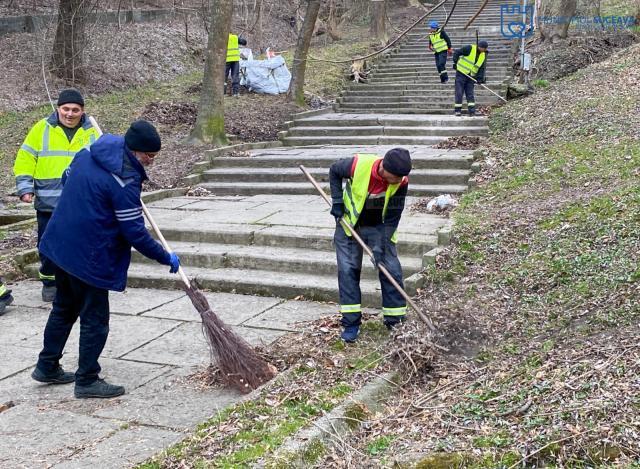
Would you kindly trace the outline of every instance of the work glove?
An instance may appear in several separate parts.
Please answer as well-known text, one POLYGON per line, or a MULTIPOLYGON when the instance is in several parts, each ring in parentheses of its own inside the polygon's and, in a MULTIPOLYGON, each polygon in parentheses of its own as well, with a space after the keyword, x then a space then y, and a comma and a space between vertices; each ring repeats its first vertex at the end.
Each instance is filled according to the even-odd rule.
POLYGON ((448 54, 448 56, 452 56, 453 54, 453 49, 451 48, 449 48, 447 52, 448 54))
POLYGON ((481 78, 483 79, 478 79, 477 82, 478 84, 482 84, 486 83, 486 78, 481 78))
POLYGON ((178 256, 175 253, 171 252, 170 255, 170 270, 169 272, 173 274, 178 272, 180 265, 180 260, 178 256))
POLYGON ((338 222, 343 216, 345 211, 345 206, 343 202, 334 202, 332 205, 330 213, 335 217, 338 222))

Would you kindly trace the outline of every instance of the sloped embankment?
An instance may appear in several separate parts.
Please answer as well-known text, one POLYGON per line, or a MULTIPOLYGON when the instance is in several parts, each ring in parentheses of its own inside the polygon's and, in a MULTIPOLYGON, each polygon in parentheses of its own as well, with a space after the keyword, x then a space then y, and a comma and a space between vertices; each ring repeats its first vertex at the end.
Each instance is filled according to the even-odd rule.
POLYGON ((491 117, 491 139, 483 152, 477 190, 464 196, 454 215, 457 223, 454 246, 438 260, 438 268, 430 271, 431 285, 423 291, 423 304, 434 308, 453 349, 472 350, 479 346, 466 337, 486 337, 481 351, 472 359, 439 364, 425 381, 405 388, 405 394, 391 402, 388 412, 366 425, 361 433, 349 439, 349 445, 322 462, 332 464, 358 456, 362 465, 389 465, 396 461, 411 461, 411 467, 501 467, 548 465, 600 465, 613 462, 624 466, 638 459, 640 452, 638 414, 640 402, 640 306, 640 186, 640 100, 636 91, 640 76, 640 45, 635 45, 606 60, 551 84, 547 89, 494 111, 491 117))

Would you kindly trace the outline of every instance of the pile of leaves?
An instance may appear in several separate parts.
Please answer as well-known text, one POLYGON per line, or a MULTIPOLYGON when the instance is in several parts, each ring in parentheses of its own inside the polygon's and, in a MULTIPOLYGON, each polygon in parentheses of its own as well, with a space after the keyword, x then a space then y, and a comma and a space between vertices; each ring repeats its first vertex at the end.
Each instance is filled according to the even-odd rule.
POLYGON ((433 146, 436 148, 443 149, 450 149, 473 150, 479 147, 483 142, 486 138, 475 136, 469 136, 464 135, 460 136, 450 137, 433 146))

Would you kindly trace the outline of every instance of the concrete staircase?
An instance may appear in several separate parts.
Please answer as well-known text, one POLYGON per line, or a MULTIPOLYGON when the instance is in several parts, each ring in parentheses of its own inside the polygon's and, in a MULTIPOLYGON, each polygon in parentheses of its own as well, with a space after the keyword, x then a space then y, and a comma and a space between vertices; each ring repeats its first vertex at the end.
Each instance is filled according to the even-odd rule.
MULTIPOLYGON (((281 138, 285 146, 270 144, 249 145, 250 151, 233 156, 224 149, 210 150, 184 181, 184 185, 206 189, 212 196, 198 197, 175 196, 148 204, 167 240, 180 256, 185 269, 203 288, 218 291, 338 302, 335 254, 332 245, 335 223, 324 202, 302 175, 298 165, 304 164, 328 191, 328 169, 333 162, 359 152, 383 154, 390 148, 401 145, 411 152, 414 167, 410 176, 408 208, 418 197, 461 193, 467 190, 473 159, 471 151, 435 149, 432 145, 453 135, 487 135, 486 118, 453 117, 453 85, 440 85, 431 54, 426 51, 425 28, 419 25, 400 46, 379 63, 368 85, 353 84, 341 95, 336 112, 305 113, 294 116, 281 138)), ((438 247, 449 243, 450 219, 408 209, 404 212, 399 229, 398 253, 403 266, 406 288, 412 294, 420 285, 420 277, 416 273, 433 260, 438 247)), ((179 277, 134 252, 129 278, 130 287, 179 288, 179 277)), ((508 75, 507 44, 494 32, 480 35, 490 41, 489 85, 501 92, 503 79, 508 75)), ((368 260, 364 258, 361 284, 363 306, 380 307, 380 288, 376 273, 368 260)), ((456 29, 475 11, 476 2, 462 0, 448 29, 457 47, 470 40, 469 34, 456 29)), ((478 19, 484 28, 500 28, 494 12, 497 2, 491 1, 491 11, 478 19)), ((480 105, 494 103, 492 95, 478 92, 480 105)), ((31 265, 27 270, 37 274, 37 266, 31 265)))

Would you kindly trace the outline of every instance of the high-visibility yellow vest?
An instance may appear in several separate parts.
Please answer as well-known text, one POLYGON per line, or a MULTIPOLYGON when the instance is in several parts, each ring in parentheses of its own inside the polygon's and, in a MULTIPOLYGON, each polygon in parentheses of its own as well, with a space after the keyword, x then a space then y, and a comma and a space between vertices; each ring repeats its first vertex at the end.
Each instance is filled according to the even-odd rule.
POLYGON ((234 34, 229 34, 227 50, 226 62, 236 62, 240 61, 240 53, 239 49, 238 36, 234 34))
MULTIPOLYGON (((352 178, 347 181, 343 194, 343 199, 345 206, 345 217, 353 227, 355 226, 364 207, 368 195, 368 190, 371 173, 374 163, 382 158, 375 154, 356 154, 357 160, 356 167, 352 178)), ((386 191, 382 216, 383 222, 387 210, 389 199, 399 190, 401 183, 389 185, 386 191)), ((346 236, 351 236, 350 230, 345 229, 346 236)), ((396 239, 396 233, 394 233, 391 239, 394 243, 396 239)))
POLYGON ((429 37, 433 50, 437 53, 447 50, 448 48, 446 41, 441 37, 441 29, 439 29, 434 33, 429 35, 429 37))
POLYGON ((471 52, 466 56, 461 55, 458 59, 456 67, 457 70, 468 75, 472 77, 476 76, 480 68, 484 62, 486 54, 483 51, 478 54, 477 45, 471 45, 471 52))
POLYGON ((36 210, 47 211, 52 211, 56 206, 62 190, 61 176, 77 152, 90 146, 99 136, 96 130, 84 116, 81 124, 70 143, 57 118, 57 112, 53 115, 36 123, 29 132, 24 142, 18 151, 14 165, 14 174, 16 178, 17 192, 19 196, 28 193, 35 193, 35 199, 34 206, 36 210))

